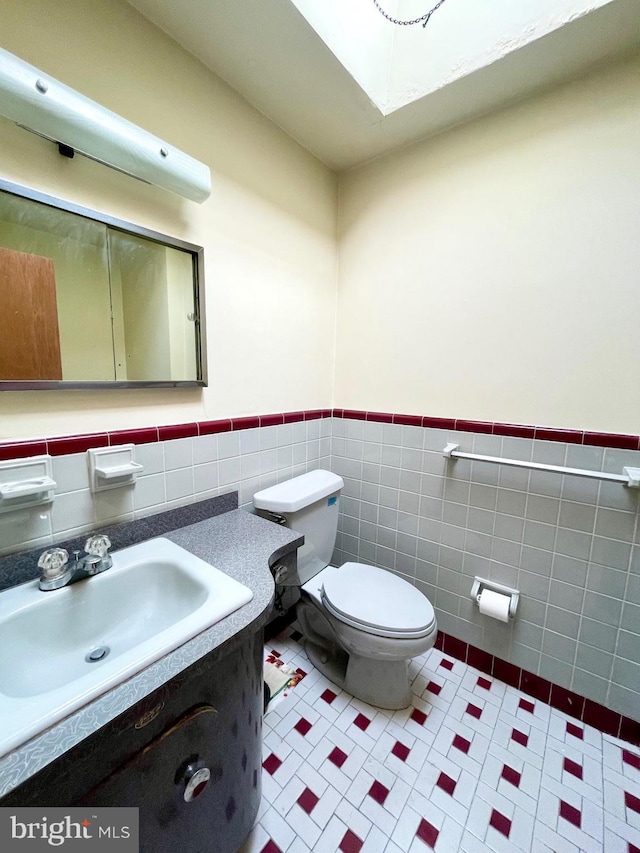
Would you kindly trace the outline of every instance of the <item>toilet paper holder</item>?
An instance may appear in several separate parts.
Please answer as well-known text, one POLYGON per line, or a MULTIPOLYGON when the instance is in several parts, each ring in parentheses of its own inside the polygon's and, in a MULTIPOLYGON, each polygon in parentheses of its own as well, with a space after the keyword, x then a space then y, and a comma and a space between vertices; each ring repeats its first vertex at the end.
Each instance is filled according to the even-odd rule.
POLYGON ((520 594, 519 590, 511 588, 496 582, 475 576, 470 593, 471 600, 477 605, 479 604, 480 595, 485 588, 510 597, 509 608, 509 619, 514 618, 517 610, 520 594))

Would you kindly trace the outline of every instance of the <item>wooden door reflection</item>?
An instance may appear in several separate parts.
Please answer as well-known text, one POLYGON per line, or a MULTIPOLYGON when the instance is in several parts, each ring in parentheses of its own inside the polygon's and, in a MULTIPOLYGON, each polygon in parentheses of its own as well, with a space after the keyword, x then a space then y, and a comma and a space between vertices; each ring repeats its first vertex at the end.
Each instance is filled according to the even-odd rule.
POLYGON ((0 380, 62 380, 62 373, 54 265, 51 259, 36 255, 0 248, 0 380))

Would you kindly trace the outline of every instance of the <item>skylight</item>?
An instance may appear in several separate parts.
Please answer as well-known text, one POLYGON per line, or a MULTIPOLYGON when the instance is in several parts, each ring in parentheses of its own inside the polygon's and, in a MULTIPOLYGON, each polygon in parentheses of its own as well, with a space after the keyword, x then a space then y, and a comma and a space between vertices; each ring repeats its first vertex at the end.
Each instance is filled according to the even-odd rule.
MULTIPOLYGON (((433 15, 426 26, 397 26, 386 20, 370 0, 290 0, 384 116, 388 115, 476 71, 493 63, 594 10, 607 5, 615 0, 484 0, 447 0, 433 15)), ((410 20, 421 16, 435 5, 436 0, 377 0, 384 10, 397 19, 410 20)))

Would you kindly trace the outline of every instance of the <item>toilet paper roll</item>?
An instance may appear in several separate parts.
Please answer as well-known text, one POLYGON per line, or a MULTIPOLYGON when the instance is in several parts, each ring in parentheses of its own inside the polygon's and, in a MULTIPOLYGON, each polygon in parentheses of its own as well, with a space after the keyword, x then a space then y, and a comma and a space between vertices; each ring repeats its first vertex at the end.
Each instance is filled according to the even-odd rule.
POLYGON ((486 588, 483 589, 478 598, 479 609, 481 614, 486 615, 506 623, 509 618, 509 609, 511 598, 509 595, 502 594, 486 588))

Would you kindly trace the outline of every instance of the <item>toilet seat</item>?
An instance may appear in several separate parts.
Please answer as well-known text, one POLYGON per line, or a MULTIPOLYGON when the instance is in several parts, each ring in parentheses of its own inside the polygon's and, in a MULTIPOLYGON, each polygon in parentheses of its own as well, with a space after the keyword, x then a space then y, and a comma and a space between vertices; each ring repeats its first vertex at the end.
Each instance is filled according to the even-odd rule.
POLYGON ((324 577, 321 589, 321 600, 328 611, 340 621, 357 629, 382 637, 405 639, 415 639, 425 637, 435 629, 435 615, 431 603, 416 587, 387 571, 365 564, 349 562, 324 577))

